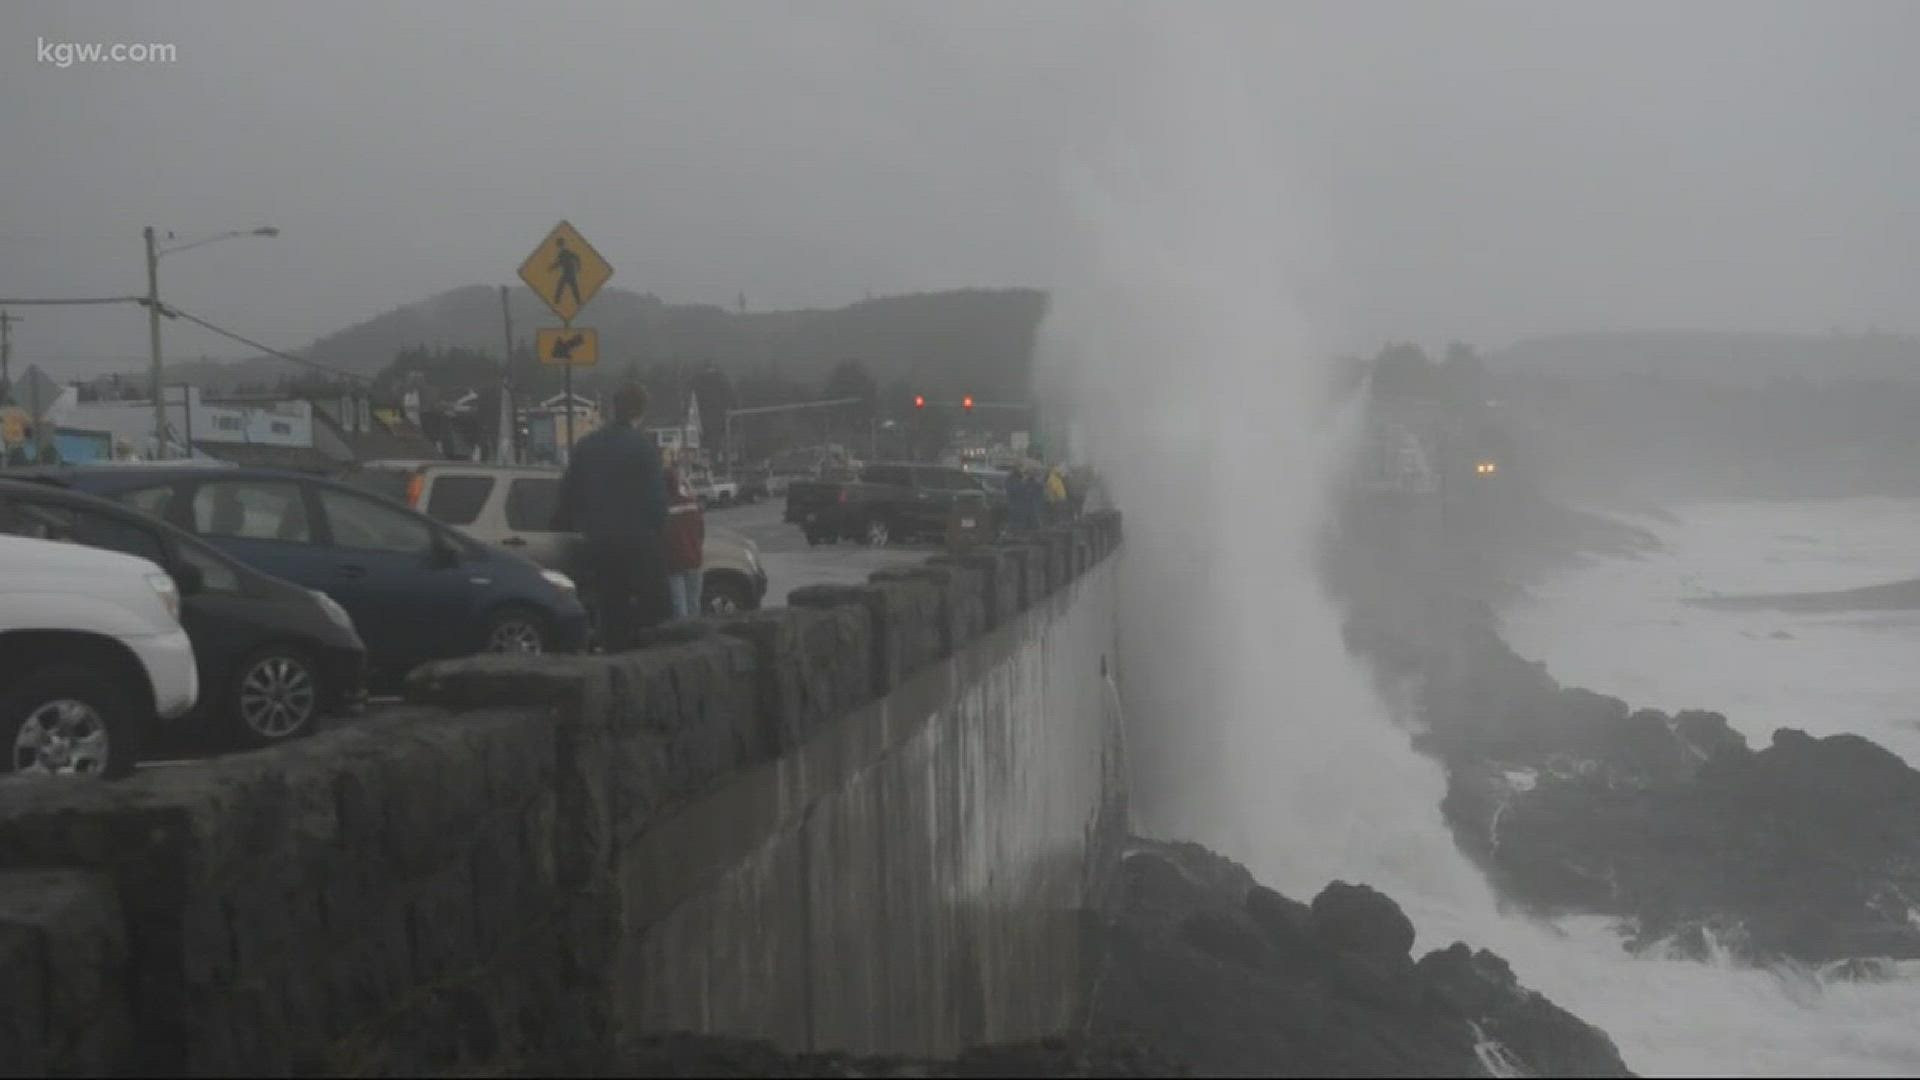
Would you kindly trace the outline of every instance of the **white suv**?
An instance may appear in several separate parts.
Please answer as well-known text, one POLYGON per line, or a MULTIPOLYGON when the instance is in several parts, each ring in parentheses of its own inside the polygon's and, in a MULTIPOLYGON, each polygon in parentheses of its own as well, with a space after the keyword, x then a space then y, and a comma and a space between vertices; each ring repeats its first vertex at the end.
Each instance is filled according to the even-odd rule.
POLYGON ((153 720, 178 718, 195 706, 199 688, 194 652, 179 619, 180 596, 174 580, 156 564, 142 558, 74 544, 0 535, 0 744, 6 752, 0 771, 116 777, 132 772, 153 720))
MULTIPOLYGON (((342 480, 402 502, 482 542, 500 545, 527 557, 543 567, 578 576, 582 568, 574 563, 577 534, 554 531, 551 526, 559 498, 561 471, 552 468, 443 461, 369 461, 342 480)), ((747 536, 708 522, 703 550, 702 607, 711 615, 758 609, 769 583, 755 544, 747 536)))

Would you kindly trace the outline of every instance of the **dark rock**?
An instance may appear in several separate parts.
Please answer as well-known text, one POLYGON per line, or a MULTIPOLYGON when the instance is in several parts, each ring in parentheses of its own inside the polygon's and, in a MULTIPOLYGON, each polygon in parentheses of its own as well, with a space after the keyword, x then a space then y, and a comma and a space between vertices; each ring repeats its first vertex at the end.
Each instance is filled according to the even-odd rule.
POLYGON ((1384 959, 1404 959, 1408 956, 1416 936, 1412 923, 1393 900, 1368 886, 1335 882, 1326 887, 1311 904, 1312 924, 1317 935, 1336 949, 1384 959))
POLYGON ((1521 986, 1507 963, 1495 954, 1458 943, 1426 955, 1416 968, 1435 999, 1468 1022, 1481 1037, 1494 1041, 1508 1058, 1525 1066, 1530 1075, 1577 1076, 1630 1076, 1611 1040, 1603 1033, 1521 986))
POLYGON ((1256 885, 1247 892, 1244 904, 1247 915, 1263 933, 1274 956, 1281 961, 1318 962, 1324 959, 1329 948, 1315 936, 1311 907, 1286 897, 1267 887, 1256 885))
POLYGON ((1182 937, 1195 948, 1223 961, 1257 969, 1264 967, 1269 949, 1267 943, 1250 921, 1229 911, 1215 910, 1201 910, 1188 915, 1180 924, 1182 937))
POLYGON ((1107 956, 1088 1027, 1096 1039, 1137 1038, 1161 1057, 1181 1062, 1199 1075, 1292 1076, 1453 1076, 1485 1073, 1476 1049, 1484 1031, 1498 1030, 1503 1054, 1525 1074, 1627 1075, 1605 1037, 1519 985, 1498 957, 1465 951, 1452 970, 1432 958, 1416 966, 1407 955, 1413 928, 1393 900, 1365 886, 1333 884, 1309 907, 1254 882, 1241 866, 1196 846, 1135 843, 1127 860, 1128 887, 1101 936, 1107 956), (1262 966, 1245 962, 1256 951, 1270 956, 1262 966))

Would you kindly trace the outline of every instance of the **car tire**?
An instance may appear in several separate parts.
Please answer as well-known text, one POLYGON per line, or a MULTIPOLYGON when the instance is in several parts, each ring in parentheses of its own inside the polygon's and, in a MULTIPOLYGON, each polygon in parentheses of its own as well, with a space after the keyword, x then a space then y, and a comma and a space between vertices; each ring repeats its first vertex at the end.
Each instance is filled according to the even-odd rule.
POLYGON ((813 530, 806 530, 805 536, 809 546, 818 546, 822 544, 834 542, 836 538, 830 535, 813 530))
POLYGON ((508 605, 494 611, 486 620, 480 640, 480 652, 492 653, 542 654, 546 652, 551 636, 545 617, 531 608, 520 605, 508 605))
POLYGON ((722 574, 703 581, 701 600, 702 613, 711 616, 725 616, 753 610, 754 605, 751 588, 734 574, 722 574))
POLYGON ((120 682, 127 676, 75 665, 57 665, 25 677, 0 696, 0 734, 8 751, 3 764, 5 773, 39 773, 112 779, 130 775, 139 759, 142 729, 154 717, 141 715, 145 692, 120 682))
POLYGON ((253 652, 236 668, 227 691, 226 706, 228 732, 239 745, 255 748, 279 744, 312 734, 317 727, 324 698, 318 668, 308 651, 289 645, 269 645, 253 652))

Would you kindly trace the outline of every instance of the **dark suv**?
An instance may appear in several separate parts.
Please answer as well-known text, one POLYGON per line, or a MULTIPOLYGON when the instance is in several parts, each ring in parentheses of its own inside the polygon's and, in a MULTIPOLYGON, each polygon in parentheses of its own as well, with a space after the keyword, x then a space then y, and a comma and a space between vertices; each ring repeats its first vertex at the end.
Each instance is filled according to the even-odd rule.
POLYGON ((158 465, 77 467, 39 472, 40 478, 119 502, 168 521, 259 570, 328 594, 350 613, 365 642, 375 681, 390 687, 421 662, 487 651, 576 652, 584 646, 588 619, 570 579, 519 556, 479 542, 405 506, 344 484, 303 474, 265 469, 212 469, 158 465))

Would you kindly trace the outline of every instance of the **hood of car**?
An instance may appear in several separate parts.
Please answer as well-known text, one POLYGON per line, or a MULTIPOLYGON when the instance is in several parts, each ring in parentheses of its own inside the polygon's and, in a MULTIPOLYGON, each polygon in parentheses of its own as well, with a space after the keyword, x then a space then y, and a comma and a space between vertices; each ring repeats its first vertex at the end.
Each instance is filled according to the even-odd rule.
POLYGON ((10 572, 103 573, 113 574, 150 573, 158 568, 151 561, 135 556, 75 543, 0 535, 0 565, 10 572))

